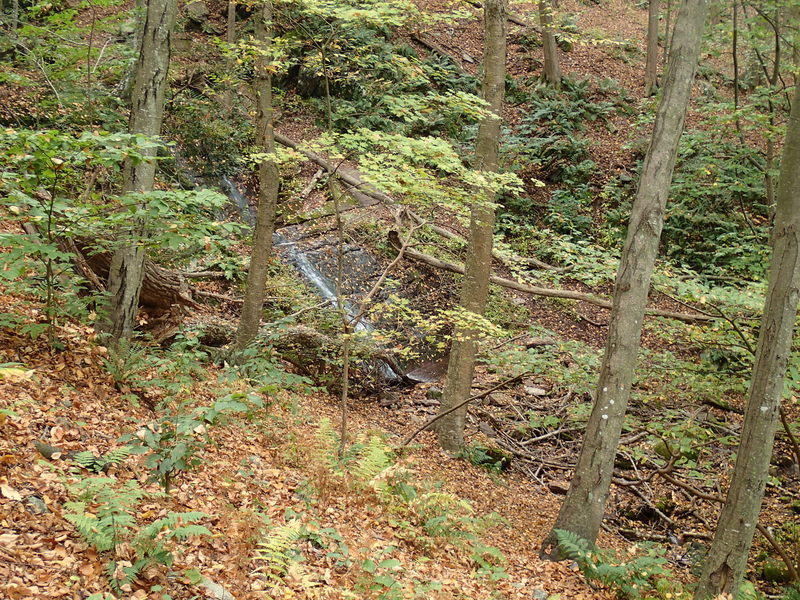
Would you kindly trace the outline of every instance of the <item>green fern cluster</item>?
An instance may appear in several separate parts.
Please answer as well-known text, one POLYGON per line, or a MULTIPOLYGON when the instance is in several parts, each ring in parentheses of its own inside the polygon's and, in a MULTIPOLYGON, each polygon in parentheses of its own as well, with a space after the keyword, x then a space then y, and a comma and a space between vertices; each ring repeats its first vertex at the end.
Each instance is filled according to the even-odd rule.
POLYGON ((329 470, 333 475, 342 477, 347 476, 351 484, 358 488, 372 487, 379 491, 383 488, 383 483, 377 480, 378 476, 395 463, 395 457, 393 451, 385 441, 378 435, 360 436, 347 448, 342 456, 338 456, 340 440, 329 419, 322 419, 315 435, 316 443, 310 454, 313 461, 329 470))
POLYGON ((182 542, 193 536, 210 534, 209 530, 195 523, 207 515, 199 512, 170 513, 145 526, 141 526, 135 515, 140 501, 149 495, 133 480, 121 485, 116 479, 108 477, 88 477, 68 486, 68 491, 77 499, 64 504, 69 512, 64 517, 74 524, 80 535, 100 553, 113 552, 123 544, 129 545, 135 555, 131 566, 121 566, 116 557, 109 560, 106 567, 112 587, 117 590, 127 583, 131 583, 142 570, 153 564, 171 566, 174 558, 168 542, 182 542))
POLYGON ((646 547, 644 553, 625 561, 619 560, 614 553, 593 549, 588 542, 571 532, 563 530, 555 530, 560 551, 568 558, 575 561, 587 580, 596 581, 617 591, 620 597, 630 600, 657 600, 669 598, 680 600, 692 598, 690 593, 676 586, 676 579, 666 566, 667 561, 655 547, 646 547))
POLYGON ((305 528, 301 521, 293 520, 284 525, 272 528, 264 539, 258 545, 255 555, 255 560, 260 563, 256 571, 268 579, 274 581, 280 580, 284 576, 295 553, 295 543, 305 535, 305 528))
POLYGON ((116 466, 124 461, 127 457, 131 455, 131 448, 127 446, 118 447, 101 456, 95 456, 91 451, 84 451, 76 453, 72 458, 78 465, 88 470, 96 473, 103 472, 107 472, 109 468, 116 466))

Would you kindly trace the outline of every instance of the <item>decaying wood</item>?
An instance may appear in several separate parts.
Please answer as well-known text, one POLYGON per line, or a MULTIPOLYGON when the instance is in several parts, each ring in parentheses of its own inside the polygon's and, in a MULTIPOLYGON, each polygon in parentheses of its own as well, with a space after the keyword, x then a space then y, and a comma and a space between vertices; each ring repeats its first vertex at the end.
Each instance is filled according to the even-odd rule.
MULTIPOLYGON (((166 310, 175 305, 197 308, 197 305, 192 298, 188 284, 184 278, 179 272, 163 268, 147 258, 144 265, 144 277, 139 299, 140 307, 166 310)), ((107 279, 112 256, 109 252, 89 253, 85 244, 76 241, 75 247, 84 258, 86 263, 102 282, 107 279)))
MULTIPOLYGON (((612 305, 611 301, 589 294, 570 290, 561 290, 530 285, 493 275, 489 278, 491 283, 522 292, 540 296, 567 299, 585 302, 605 308, 610 310, 612 305)), ((408 247, 405 251, 406 257, 443 270, 459 274, 464 274, 463 266, 441 260, 408 247)), ((646 315, 659 316, 693 323, 714 321, 713 317, 701 314, 697 315, 670 311, 659 309, 646 309, 646 315)), ((389 231, 389 242, 397 248, 397 231, 389 231)))
MULTIPOLYGON (((164 310, 176 305, 196 308, 198 306, 192 299, 189 287, 181 273, 161 267, 147 259, 144 268, 145 274, 140 299, 140 305, 146 308, 164 310)), ((57 240, 60 250, 72 255, 72 262, 77 273, 85 278, 94 291, 102 292, 106 290, 105 283, 107 279, 112 255, 108 252, 94 252, 90 250, 90 245, 88 241, 62 238, 57 240)), ((30 236, 41 236, 38 230, 33 223, 23 223, 22 228, 30 236)))

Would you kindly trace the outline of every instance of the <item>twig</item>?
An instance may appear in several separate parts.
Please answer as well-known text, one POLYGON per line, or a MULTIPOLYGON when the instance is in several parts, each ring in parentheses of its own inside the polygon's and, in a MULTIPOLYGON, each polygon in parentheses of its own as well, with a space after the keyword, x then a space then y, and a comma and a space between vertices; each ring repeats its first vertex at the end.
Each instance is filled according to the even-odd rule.
MULTIPOLYGON (((243 304, 245 300, 229 296, 212 292, 205 291, 194 289, 193 294, 198 296, 221 300, 239 304, 243 304)), ((275 296, 269 299, 277 299, 275 296)))
POLYGON ((198 271, 196 272, 184 272, 180 274, 184 277, 188 279, 211 278, 225 278, 226 276, 223 271, 198 271))
POLYGON ((782 424, 787 435, 795 457, 795 461, 798 466, 800 466, 800 444, 791 429, 785 409, 781 405, 779 408, 779 413, 782 424))
MULTIPOLYGON (((800 575, 792 560, 781 545, 775 539, 771 534, 768 529, 759 523, 756 523, 756 527, 769 544, 781 558, 785 564, 788 572, 793 581, 800 581, 800 575)), ((666 473, 660 474, 665 480, 699 498, 724 505, 725 500, 721 497, 716 495, 703 492, 686 483, 679 480, 666 473)))
POLYGON ((420 433, 426 430, 434 423, 471 402, 475 400, 480 399, 509 384, 520 379, 530 371, 524 371, 497 384, 491 388, 483 392, 469 397, 465 400, 442 412, 433 417, 406 437, 399 447, 402 448, 406 446, 420 433))
POLYGON ((525 447, 545 440, 559 435, 563 433, 568 433, 582 430, 582 428, 565 428, 563 427, 556 430, 519 442, 520 445, 525 447))

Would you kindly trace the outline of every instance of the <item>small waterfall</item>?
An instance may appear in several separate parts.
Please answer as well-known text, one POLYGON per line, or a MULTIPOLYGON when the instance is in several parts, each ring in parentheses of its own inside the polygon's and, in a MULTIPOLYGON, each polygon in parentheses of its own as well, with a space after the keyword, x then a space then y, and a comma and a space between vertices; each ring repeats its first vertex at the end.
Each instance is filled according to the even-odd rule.
MULTIPOLYGON (((334 308, 338 308, 335 283, 314 266, 305 253, 297 248, 296 242, 290 240, 276 231, 273 235, 273 244, 276 250, 286 258, 295 268, 318 292, 321 297, 329 302, 334 308)), ((221 181, 221 186, 235 205, 240 216, 251 228, 255 227, 256 218, 251 209, 249 200, 227 176, 222 176, 221 181)), ((385 362, 381 361, 381 373, 386 379, 394 381, 398 379, 397 373, 385 362)), ((355 327, 356 331, 368 333, 374 331, 373 325, 362 318, 355 327)), ((349 303, 345 302, 343 307, 348 317, 352 320, 357 314, 356 309, 349 303)))
MULTIPOLYGON (((335 283, 325 276, 313 265, 304 252, 297 249, 296 242, 291 241, 276 231, 273 235, 273 244, 309 283, 313 285, 324 299, 329 301, 334 308, 338 308, 339 304, 337 299, 335 283)), ((384 362, 381 362, 381 372, 388 380, 395 380, 399 377, 392 368, 384 362)), ((374 327, 363 318, 355 325, 355 331, 362 331, 366 333, 374 331, 374 327)), ((348 302, 344 302, 343 307, 347 316, 351 319, 355 318, 358 314, 355 308, 348 302)))
POLYGON ((222 186, 226 194, 236 205, 238 211, 242 219, 252 228, 256 225, 256 219, 251 210, 249 200, 227 176, 223 176, 221 179, 222 186))

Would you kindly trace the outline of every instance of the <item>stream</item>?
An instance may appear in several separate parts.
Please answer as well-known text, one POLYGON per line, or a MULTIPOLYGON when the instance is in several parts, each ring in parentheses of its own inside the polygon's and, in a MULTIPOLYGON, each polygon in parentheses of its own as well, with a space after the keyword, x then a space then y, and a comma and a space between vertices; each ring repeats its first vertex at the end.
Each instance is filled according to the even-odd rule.
MULTIPOLYGON (((317 265, 321 265, 323 261, 318 261, 316 266, 309 255, 311 253, 299 248, 299 242, 303 235, 302 229, 296 226, 282 228, 281 232, 277 231, 273 234, 273 246, 276 250, 317 292, 320 297, 330 303, 333 308, 338 308, 339 304, 337 298, 335 281, 325 275, 317 265)), ((230 198, 242 220, 248 224, 251 228, 255 226, 256 218, 250 206, 249 198, 227 177, 223 177, 220 184, 226 195, 230 198)), ((385 362, 380 361, 380 372, 387 381, 395 381, 399 379, 399 375, 385 362)), ((375 331, 375 326, 366 319, 362 317, 355 326, 355 331, 369 333, 375 331)), ((344 301, 342 306, 346 315, 352 320, 358 315, 358 310, 350 302, 344 301)))

